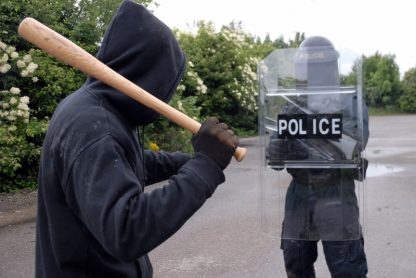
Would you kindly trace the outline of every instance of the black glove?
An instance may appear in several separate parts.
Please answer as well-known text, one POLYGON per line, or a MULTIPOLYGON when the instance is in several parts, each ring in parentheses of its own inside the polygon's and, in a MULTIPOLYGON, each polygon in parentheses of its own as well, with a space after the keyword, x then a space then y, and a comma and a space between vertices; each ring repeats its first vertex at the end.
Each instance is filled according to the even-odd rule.
POLYGON ((197 133, 193 135, 191 141, 195 152, 199 152, 204 154, 212 159, 223 170, 227 167, 230 162, 233 155, 239 143, 238 137, 234 133, 226 124, 220 122, 215 118, 210 118, 202 123, 201 127, 197 133))
POLYGON ((270 160, 272 162, 277 162, 279 161, 288 159, 288 144, 287 140, 283 139, 281 139, 271 138, 269 144, 266 149, 266 158, 270 160))
POLYGON ((288 152, 288 158, 286 159, 293 160, 304 160, 309 158, 309 149, 305 142, 299 139, 294 139, 296 140, 291 140, 289 145, 288 152))

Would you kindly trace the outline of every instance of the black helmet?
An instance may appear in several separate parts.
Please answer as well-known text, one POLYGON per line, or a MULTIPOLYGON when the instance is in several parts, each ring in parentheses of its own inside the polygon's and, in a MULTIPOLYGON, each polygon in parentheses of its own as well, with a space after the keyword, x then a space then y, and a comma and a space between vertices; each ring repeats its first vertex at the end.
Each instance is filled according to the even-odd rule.
POLYGON ((332 43, 326 38, 319 36, 314 36, 306 39, 301 43, 295 57, 295 74, 297 81, 297 86, 300 88, 307 88, 338 87, 340 84, 338 66, 338 60, 339 54, 335 49, 332 43))

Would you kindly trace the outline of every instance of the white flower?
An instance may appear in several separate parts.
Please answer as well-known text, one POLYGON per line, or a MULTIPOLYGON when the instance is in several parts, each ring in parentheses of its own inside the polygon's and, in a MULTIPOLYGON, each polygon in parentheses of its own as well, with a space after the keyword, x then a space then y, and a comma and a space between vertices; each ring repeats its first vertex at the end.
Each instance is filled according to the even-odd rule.
POLYGON ((37 77, 33 77, 32 80, 33 83, 36 83, 39 79, 37 77))
POLYGON ((207 92, 207 87, 204 85, 200 86, 203 87, 201 89, 201 93, 204 94, 207 92))
POLYGON ((2 105, 4 109, 5 109, 9 108, 9 104, 5 102, 2 104, 2 105))
POLYGON ((23 61, 26 63, 28 63, 32 62, 32 56, 30 54, 26 54, 23 58, 23 61))
POLYGON ((8 117, 7 115, 7 119, 10 121, 15 121, 16 119, 16 117, 14 116, 9 115, 8 117))
POLYGON ((38 65, 32 62, 31 61, 27 68, 27 70, 29 73, 33 73, 38 67, 38 65))
POLYGON ((18 58, 19 56, 20 55, 16 52, 12 52, 11 54, 11 58, 14 59, 18 58))
POLYGON ((30 103, 29 102, 29 97, 28 96, 24 96, 20 98, 20 102, 26 104, 30 103))
POLYGON ((193 65, 192 61, 188 61, 188 65, 191 67, 194 67, 194 63, 193 65))
POLYGON ((17 95, 22 91, 20 89, 16 87, 13 87, 9 90, 11 94, 17 95))
POLYGON ((7 53, 4 53, 0 60, 0 63, 6 63, 8 61, 9 57, 7 53))
POLYGON ((177 103, 178 107, 179 108, 177 109, 182 111, 183 108, 182 103, 183 102, 179 101, 177 103))
POLYGON ((16 47, 8 46, 5 51, 9 54, 13 53, 13 51, 14 53, 16 49, 14 48, 16 47))
POLYGON ((22 68, 26 67, 26 63, 22 60, 18 60, 17 63, 16 62, 18 68, 22 68))
POLYGON ((24 119, 24 123, 27 123, 25 124, 29 123, 29 119, 27 118, 28 119, 24 119))
POLYGON ((21 76, 23 77, 27 77, 29 74, 30 73, 26 70, 24 70, 21 72, 21 76))
POLYGON ((28 108, 27 104, 21 102, 21 104, 20 102, 17 108, 19 109, 18 112, 22 112, 22 113, 29 110, 29 106, 28 108))
POLYGON ((14 125, 10 125, 8 129, 8 130, 12 132, 17 130, 17 127, 14 125))
POLYGON ((0 73, 4 73, 3 74, 8 72, 11 68, 12 67, 8 64, 3 64, 5 65, 0 66, 0 73))
POLYGON ((12 106, 13 105, 17 103, 17 99, 15 97, 11 97, 13 98, 10 98, 9 102, 12 106))
POLYGON ((5 50, 7 46, 7 44, 3 43, 5 42, 0 41, 0 49, 5 50))
POLYGON ((185 91, 186 87, 186 86, 182 84, 178 86, 178 90, 181 91, 185 91))

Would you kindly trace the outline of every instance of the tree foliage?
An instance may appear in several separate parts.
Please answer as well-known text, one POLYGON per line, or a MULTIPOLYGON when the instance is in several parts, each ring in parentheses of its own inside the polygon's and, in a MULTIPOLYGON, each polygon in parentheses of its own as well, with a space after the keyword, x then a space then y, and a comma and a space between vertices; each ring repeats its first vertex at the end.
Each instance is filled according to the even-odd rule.
POLYGON ((364 71, 365 100, 369 106, 381 108, 393 108, 398 106, 398 100, 400 96, 400 74, 398 65, 396 64, 394 55, 382 55, 377 52, 375 54, 369 57, 364 57, 363 69, 364 71))
POLYGON ((399 99, 400 109, 404 111, 405 112, 416 112, 416 68, 412 68, 405 72, 404 77, 401 83, 401 86, 402 94, 399 99))

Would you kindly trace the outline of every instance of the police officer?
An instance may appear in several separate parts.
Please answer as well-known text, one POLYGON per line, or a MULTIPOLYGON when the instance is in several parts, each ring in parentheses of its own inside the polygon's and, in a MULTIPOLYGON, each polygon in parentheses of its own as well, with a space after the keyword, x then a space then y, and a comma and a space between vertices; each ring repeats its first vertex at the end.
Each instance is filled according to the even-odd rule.
MULTIPOLYGON (((283 223, 281 247, 283 251, 285 266, 288 277, 315 277, 314 264, 317 258, 317 243, 321 239, 327 264, 332 277, 366 277, 367 271, 367 265, 359 218, 359 212, 355 190, 354 179, 362 179, 361 171, 355 170, 303 168, 299 169, 288 168, 288 172, 293 177, 286 194, 285 209, 285 215, 283 223)), ((302 106, 312 110, 319 110, 323 106, 330 110, 331 97, 328 93, 325 100, 322 95, 313 95, 314 90, 333 90, 339 88, 338 53, 328 39, 318 36, 308 38, 302 42, 297 53, 295 65, 295 71, 297 88, 308 90, 309 95, 299 99, 299 105, 287 104, 285 113, 290 114, 306 113, 301 108, 302 106)), ((270 162, 289 159, 295 160, 324 159, 323 154, 310 147, 308 140, 298 139, 279 139, 273 135, 266 151, 270 162)), ((368 115, 367 108, 363 104, 363 129, 356 128, 354 111, 351 112, 351 117, 343 120, 343 131, 357 142, 356 152, 362 152, 368 140, 368 115)), ((341 106, 335 109, 353 110, 351 96, 341 96, 341 106)), ((323 147, 333 147, 329 150, 336 158, 342 156, 331 144, 327 144, 323 147)), ((277 171, 283 169, 276 167, 277 171)))

